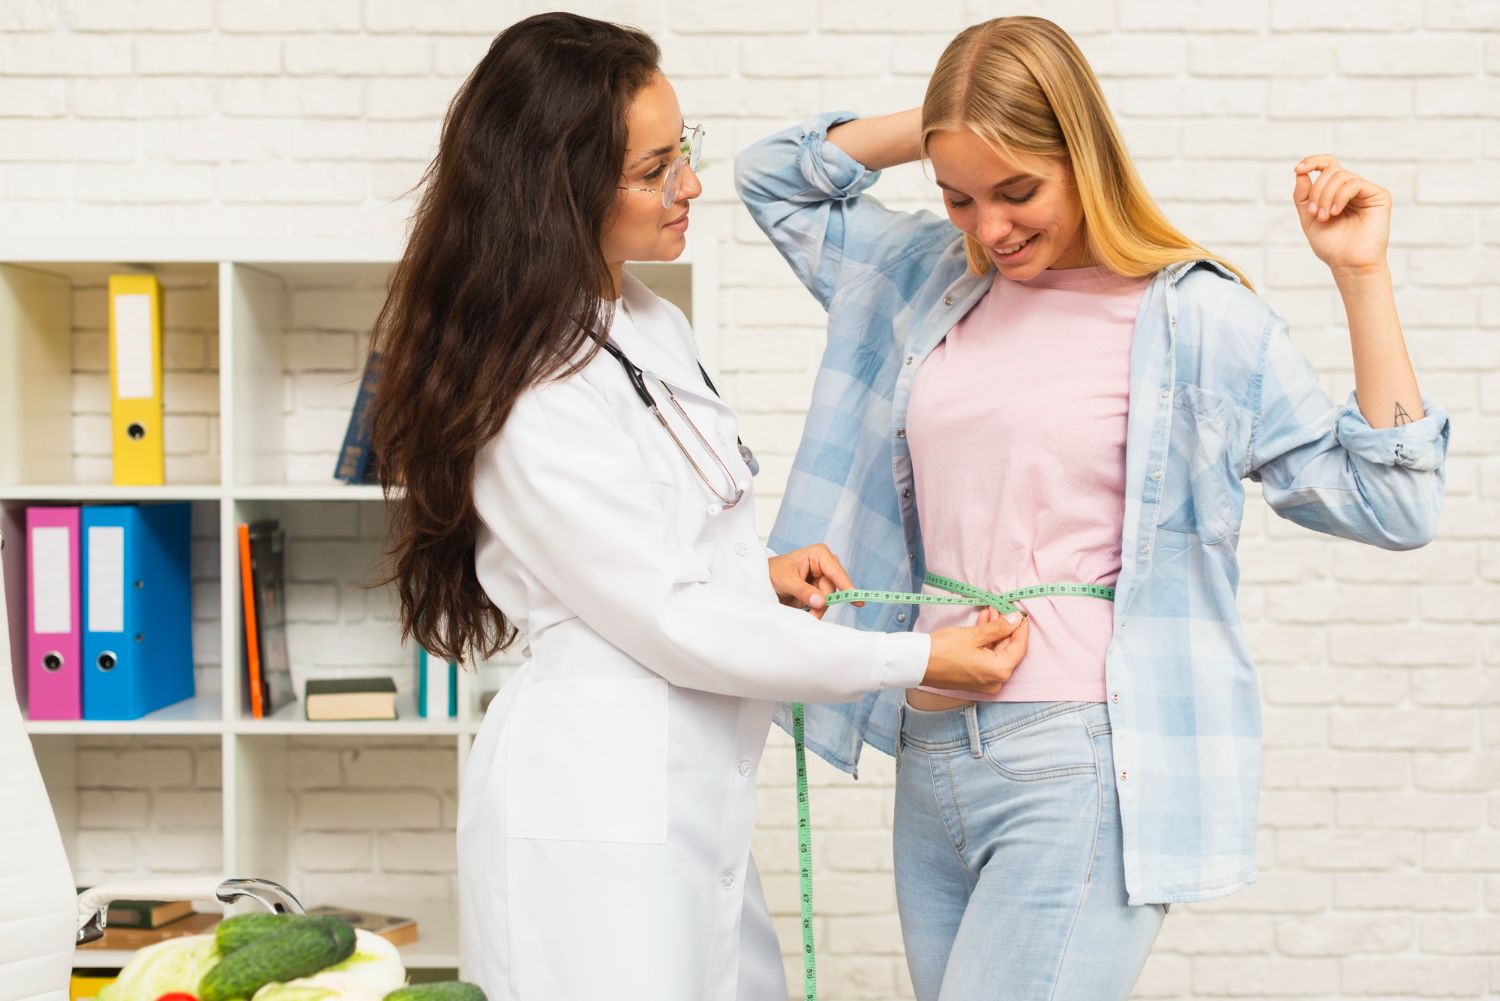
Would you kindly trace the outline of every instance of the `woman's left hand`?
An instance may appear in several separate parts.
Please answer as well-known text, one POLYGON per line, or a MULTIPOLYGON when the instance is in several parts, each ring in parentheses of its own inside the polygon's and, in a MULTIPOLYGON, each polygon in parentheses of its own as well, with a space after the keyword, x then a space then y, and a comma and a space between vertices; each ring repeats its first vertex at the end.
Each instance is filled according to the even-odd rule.
POLYGON ((808 610, 815 617, 821 619, 827 610, 825 596, 837 590, 853 589, 853 585, 839 560, 825 544, 816 544, 768 559, 770 577, 774 590, 783 605, 808 610))
POLYGON ((1330 153, 1307 157, 1296 164, 1293 198, 1304 233, 1316 256, 1334 271, 1356 272, 1385 266, 1392 201, 1390 191, 1347 170, 1330 153))

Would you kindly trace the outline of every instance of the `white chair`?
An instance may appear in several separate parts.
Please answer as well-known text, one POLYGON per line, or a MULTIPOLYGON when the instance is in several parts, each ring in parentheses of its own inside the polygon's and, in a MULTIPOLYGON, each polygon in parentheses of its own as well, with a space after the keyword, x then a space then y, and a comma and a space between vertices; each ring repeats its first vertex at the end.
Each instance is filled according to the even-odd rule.
MULTIPOLYGON (((11 652, 11 637, 25 632, 12 629, 6 610, 8 589, 13 597, 25 596, 24 581, 4 581, 4 561, 0 561, 0 682, 0 1001, 60 1001, 68 998, 73 951, 78 927, 75 886, 55 817, 19 710, 11 652)), ((18 615, 24 615, 24 600, 17 600, 18 615)), ((0 532, 0 549, 6 544, 0 532)))

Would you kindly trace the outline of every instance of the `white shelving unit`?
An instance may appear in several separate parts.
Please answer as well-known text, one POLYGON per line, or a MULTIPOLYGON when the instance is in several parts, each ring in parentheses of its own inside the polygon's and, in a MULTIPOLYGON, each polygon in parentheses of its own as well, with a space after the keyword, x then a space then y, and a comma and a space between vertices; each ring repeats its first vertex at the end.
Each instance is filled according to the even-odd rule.
MULTIPOLYGON (((328 903, 417 917, 422 938, 402 951, 409 970, 458 967, 457 878, 451 871, 427 880, 452 887, 438 899, 383 890, 382 881, 404 883, 378 870, 343 872, 344 882, 368 887, 358 898, 321 899, 298 884, 306 868, 295 863, 296 841, 308 830, 299 754, 351 762, 367 747, 399 757, 405 747, 452 763, 412 782, 429 784, 438 826, 451 834, 459 779, 480 715, 481 681, 495 672, 460 672, 457 718, 428 720, 416 716, 410 656, 399 647, 389 591, 363 591, 361 566, 374 568, 382 549, 378 526, 385 502, 378 487, 340 485, 331 475, 348 412, 299 415, 290 401, 294 352, 327 330, 358 345, 347 363, 348 399, 353 402, 368 336, 400 244, 250 241, 221 243, 146 239, 0 241, 0 519, 10 543, 3 550, 17 691, 26 706, 24 509, 34 504, 193 501, 196 697, 133 721, 31 721, 27 723, 76 874, 80 845, 97 834, 79 815, 90 781, 88 757, 100 739, 116 750, 164 743, 208 763, 217 751, 219 774, 193 793, 200 800, 218 794, 219 871, 281 881, 311 905, 328 903), (300 650, 349 647, 369 658, 324 665, 315 673, 390 673, 398 682, 399 719, 390 722, 318 723, 302 719, 300 701, 266 719, 252 719, 242 681, 237 523, 279 517, 287 531, 289 633, 295 672, 300 650), (165 341, 177 337, 177 298, 186 303, 184 341, 204 340, 204 357, 187 390, 189 415, 174 397, 172 372, 164 380, 169 481, 162 487, 115 487, 109 483, 108 437, 99 435, 98 395, 100 332, 107 330, 106 276, 134 272, 156 273, 164 285, 165 341), (189 456, 173 455, 173 416, 209 429, 206 445, 189 456), (316 551, 334 578, 296 588, 298 542, 316 551), (334 598, 340 614, 302 616, 298 596, 313 604, 334 598), (341 620, 348 605, 366 615, 352 627, 341 620)), ((686 312, 695 325, 708 369, 715 371, 716 272, 710 246, 672 264, 632 265, 631 270, 686 312)), ((77 966, 110 967, 129 954, 88 950, 76 956, 77 966)), ((111 778, 118 785, 153 786, 152 774, 111 778)), ((171 835, 147 822, 134 844, 171 835)), ((354 792, 381 795, 366 775, 354 792)), ((391 796, 424 796, 421 784, 391 796)), ((136 875, 151 871, 137 856, 136 875)))

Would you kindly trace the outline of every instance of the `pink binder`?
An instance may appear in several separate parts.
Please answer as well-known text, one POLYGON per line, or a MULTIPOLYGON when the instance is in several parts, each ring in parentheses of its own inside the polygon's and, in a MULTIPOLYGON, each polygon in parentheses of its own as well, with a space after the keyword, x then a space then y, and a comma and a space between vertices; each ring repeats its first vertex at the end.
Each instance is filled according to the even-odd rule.
POLYGON ((76 720, 82 717, 81 673, 80 530, 80 507, 29 507, 26 512, 27 534, 27 631, 28 717, 33 720, 76 720))

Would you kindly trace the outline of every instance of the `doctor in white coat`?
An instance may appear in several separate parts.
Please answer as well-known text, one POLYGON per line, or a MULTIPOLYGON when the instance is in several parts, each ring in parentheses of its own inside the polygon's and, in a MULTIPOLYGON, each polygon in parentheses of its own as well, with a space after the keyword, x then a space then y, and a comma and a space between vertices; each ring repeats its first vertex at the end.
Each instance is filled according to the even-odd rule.
POLYGON ((468 760, 457 823, 464 973, 494 1001, 785 1001, 780 952, 751 854, 758 762, 778 700, 841 701, 873 689, 930 684, 994 691, 1024 653, 1026 624, 1003 621, 927 635, 868 633, 820 622, 823 594, 852 585, 824 546, 769 558, 754 529, 751 453, 738 447, 738 421, 698 367, 692 331, 681 312, 622 271, 624 260, 673 260, 683 251, 702 131, 687 126, 648 36, 574 15, 546 13, 503 32, 453 102, 412 235, 375 336, 384 359, 373 432, 386 479, 405 483, 393 556, 406 628, 429 649, 448 656, 488 653, 524 634, 532 656, 490 705, 468 760))

